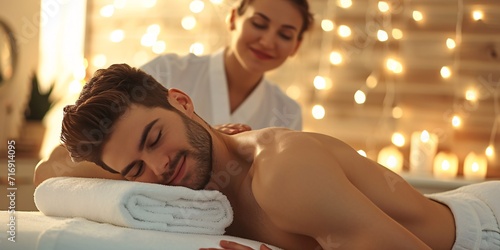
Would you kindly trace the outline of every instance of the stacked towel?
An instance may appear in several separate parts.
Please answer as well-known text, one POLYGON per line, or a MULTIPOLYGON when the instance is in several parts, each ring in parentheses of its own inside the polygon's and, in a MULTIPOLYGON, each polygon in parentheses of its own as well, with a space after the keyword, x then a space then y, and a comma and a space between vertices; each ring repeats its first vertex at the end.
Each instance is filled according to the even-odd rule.
POLYGON ((72 217, 81 217, 98 222, 103 222, 115 225, 139 229, 146 229, 170 232, 222 235, 233 220, 233 213, 229 202, 223 194, 217 191, 201 190, 197 191, 183 187, 166 186, 157 184, 143 183, 118 180, 66 177, 57 177, 46 180, 35 189, 35 202, 38 209, 47 216, 72 217))

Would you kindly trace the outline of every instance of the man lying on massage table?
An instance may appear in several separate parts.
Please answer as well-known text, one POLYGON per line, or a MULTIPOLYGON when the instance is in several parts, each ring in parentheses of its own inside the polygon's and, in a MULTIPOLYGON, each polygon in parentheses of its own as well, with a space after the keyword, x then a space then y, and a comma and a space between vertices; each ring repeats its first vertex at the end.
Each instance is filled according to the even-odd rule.
MULTIPOLYGON (((190 97, 176 89, 167 90, 152 77, 139 70, 121 64, 97 71, 94 76, 85 86, 76 104, 65 107, 61 139, 74 160, 92 162, 112 173, 103 175, 94 167, 75 170, 65 164, 66 152, 58 153, 37 167, 35 178, 36 184, 55 175, 119 178, 135 181, 185 186, 189 188, 219 190, 228 198, 234 211, 234 221, 226 231, 230 235, 261 241, 285 249, 450 249, 454 247, 465 249, 487 249, 500 247, 500 230, 497 222, 500 217, 500 182, 487 182, 466 187, 449 193, 425 197, 413 188, 399 176, 373 161, 360 155, 345 143, 325 135, 272 128, 227 135, 214 130, 196 114, 190 97)), ((234 247, 223 245, 224 249, 245 249, 240 246, 234 247)))

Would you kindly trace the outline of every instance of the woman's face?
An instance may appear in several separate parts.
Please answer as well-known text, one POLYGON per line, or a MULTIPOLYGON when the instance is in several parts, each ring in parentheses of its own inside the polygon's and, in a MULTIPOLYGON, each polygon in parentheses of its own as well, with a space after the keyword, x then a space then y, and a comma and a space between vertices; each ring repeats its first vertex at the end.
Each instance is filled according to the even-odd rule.
POLYGON ((268 71, 279 67, 290 56, 294 55, 300 44, 298 37, 303 23, 302 17, 299 11, 292 3, 287 0, 254 0, 247 9, 243 15, 239 16, 233 11, 230 22, 232 33, 231 49, 242 66, 249 71, 262 72, 268 71))

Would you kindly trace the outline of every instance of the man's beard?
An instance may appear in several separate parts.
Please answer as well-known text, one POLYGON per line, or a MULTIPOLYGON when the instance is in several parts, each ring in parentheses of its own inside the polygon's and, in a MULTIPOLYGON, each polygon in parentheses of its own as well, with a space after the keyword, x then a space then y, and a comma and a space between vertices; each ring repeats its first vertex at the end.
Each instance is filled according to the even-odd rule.
POLYGON ((212 138, 209 132, 205 128, 195 121, 194 121, 181 113, 181 117, 185 125, 186 129, 186 135, 193 150, 186 153, 192 155, 195 161, 194 171, 190 175, 190 179, 189 188, 197 190, 203 189, 209 183, 213 166, 213 151, 212 138))

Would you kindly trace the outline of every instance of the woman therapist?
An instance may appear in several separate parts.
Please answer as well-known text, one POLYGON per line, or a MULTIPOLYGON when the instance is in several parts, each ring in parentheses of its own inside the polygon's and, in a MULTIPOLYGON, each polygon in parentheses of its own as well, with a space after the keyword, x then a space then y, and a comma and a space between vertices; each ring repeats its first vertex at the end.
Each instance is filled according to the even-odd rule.
POLYGON ((278 68, 290 57, 296 53, 300 46, 304 32, 308 30, 313 20, 309 10, 307 0, 242 0, 237 8, 231 11, 229 19, 229 28, 231 32, 231 38, 228 46, 213 54, 204 56, 168 54, 159 56, 140 68, 146 72, 168 88, 177 88, 188 94, 194 102, 198 114, 210 124, 216 126, 224 124, 237 123, 249 125, 253 130, 268 127, 285 127, 296 130, 302 130, 302 118, 300 105, 282 92, 279 87, 268 81, 264 76, 265 72, 278 68))

